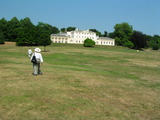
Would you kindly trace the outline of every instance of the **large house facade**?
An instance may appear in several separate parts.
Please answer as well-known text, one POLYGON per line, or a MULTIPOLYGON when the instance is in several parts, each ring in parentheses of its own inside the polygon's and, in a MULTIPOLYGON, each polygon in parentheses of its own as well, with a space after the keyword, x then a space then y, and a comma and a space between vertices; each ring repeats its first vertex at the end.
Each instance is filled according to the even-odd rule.
POLYGON ((54 43, 63 43, 78 44, 83 44, 85 39, 89 38, 90 39, 94 40, 96 45, 105 45, 114 46, 115 44, 115 40, 108 37, 100 37, 95 34, 97 33, 87 30, 81 30, 77 29, 73 31, 63 32, 65 33, 51 34, 50 38, 51 36, 51 41, 54 43))

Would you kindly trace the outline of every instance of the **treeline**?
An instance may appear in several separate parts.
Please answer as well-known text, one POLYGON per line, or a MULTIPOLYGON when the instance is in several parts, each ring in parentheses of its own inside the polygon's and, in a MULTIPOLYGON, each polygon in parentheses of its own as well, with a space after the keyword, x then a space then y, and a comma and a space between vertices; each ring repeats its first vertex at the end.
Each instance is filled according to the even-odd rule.
POLYGON ((38 25, 34 25, 31 21, 30 18, 27 17, 23 19, 19 20, 15 17, 14 17, 9 21, 8 21, 4 18, 0 19, 0 42, 2 45, 6 41, 16 42, 16 45, 21 46, 30 46, 32 45, 39 46, 43 45, 41 46, 51 45, 50 34, 55 33, 59 33, 59 29, 48 24, 41 22, 38 23, 38 25))
POLYGON ((151 36, 149 35, 143 34, 143 33, 139 31, 133 30, 133 27, 127 23, 125 21, 124 23, 118 24, 117 23, 114 27, 114 31, 113 33, 109 33, 109 37, 114 38, 116 42, 116 45, 126 46, 127 47, 135 49, 140 49, 138 50, 145 48, 149 48, 149 47, 153 49, 154 50, 158 50, 160 47, 160 36, 158 35, 151 36))
MULTIPOLYGON (((4 18, 0 19, 0 44, 4 44, 6 42, 4 41, 9 41, 16 42, 16 45, 20 46, 33 45, 37 45, 35 46, 41 45, 45 46, 51 44, 50 35, 54 33, 55 34, 61 32, 71 31, 76 29, 76 27, 61 28, 60 30, 56 27, 48 24, 46 23, 40 22, 39 21, 37 25, 35 25, 31 22, 30 18, 27 17, 23 19, 19 20, 15 17, 14 17, 9 21, 8 21, 4 18)), ((97 35, 101 37, 107 37, 114 38, 117 46, 118 45, 123 46, 135 49, 140 49, 147 48, 149 47, 155 49, 153 50, 158 50, 160 47, 160 36, 158 35, 151 36, 149 35, 143 34, 142 32, 134 30, 132 26, 125 22, 123 23, 114 25, 114 32, 109 33, 106 31, 103 32, 105 33, 102 33, 95 29, 90 29, 91 31, 96 32, 97 35)))

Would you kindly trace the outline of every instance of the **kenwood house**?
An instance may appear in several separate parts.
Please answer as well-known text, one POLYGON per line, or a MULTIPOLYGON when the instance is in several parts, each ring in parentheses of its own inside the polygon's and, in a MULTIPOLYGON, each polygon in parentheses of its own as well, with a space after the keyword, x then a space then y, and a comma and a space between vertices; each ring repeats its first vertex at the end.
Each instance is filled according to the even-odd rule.
POLYGON ((114 46, 115 44, 115 40, 108 37, 100 37, 95 34, 97 33, 87 30, 81 30, 77 29, 74 31, 69 31, 62 33, 55 34, 51 34, 51 41, 54 43, 63 43, 78 44, 83 44, 85 39, 89 38, 90 39, 94 40, 96 45, 105 45, 114 46))

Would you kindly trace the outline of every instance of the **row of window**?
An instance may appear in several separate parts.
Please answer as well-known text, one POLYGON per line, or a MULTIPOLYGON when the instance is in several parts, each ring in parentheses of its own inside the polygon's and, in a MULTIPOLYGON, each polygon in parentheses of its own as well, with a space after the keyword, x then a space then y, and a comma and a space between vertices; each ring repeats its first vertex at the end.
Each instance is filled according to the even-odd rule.
POLYGON ((67 43, 67 41, 52 41, 55 43, 67 43))
POLYGON ((94 39, 94 37, 90 37, 84 36, 77 36, 74 38, 87 38, 94 39))
POLYGON ((67 40, 67 38, 56 37, 52 37, 52 39, 59 40, 67 40))
MULTIPOLYGON (((109 45, 113 45, 113 42, 98 42, 97 40, 96 44, 100 44, 105 45, 103 44, 109 45)), ((76 43, 84 43, 84 41, 76 41, 76 43)), ((73 40, 70 40, 70 42, 73 42, 73 40)))
POLYGON ((98 43, 105 45, 103 44, 108 45, 113 45, 113 42, 98 42, 98 41, 95 43, 100 44, 98 43))
POLYGON ((81 32, 77 32, 74 34, 78 34, 87 35, 96 35, 93 33, 85 33, 81 32))
POLYGON ((84 41, 76 41, 76 43, 84 43, 84 41))
MULTIPOLYGON (((98 42, 97 40, 96 44, 107 45, 113 45, 113 42, 98 42)), ((67 43, 67 41, 62 41, 64 40, 60 41, 52 41, 55 43, 67 43)), ((82 43, 83 45, 84 41, 76 41, 76 43, 80 43, 78 44, 82 43)), ((72 40, 69 41, 72 43, 74 43, 74 41, 72 40)))
MULTIPOLYGON (((56 37, 52 37, 52 39, 59 40, 67 40, 67 38, 56 37)), ((94 39, 94 37, 90 37, 82 36, 76 36, 76 38, 81 38, 88 39, 86 38, 94 39)))

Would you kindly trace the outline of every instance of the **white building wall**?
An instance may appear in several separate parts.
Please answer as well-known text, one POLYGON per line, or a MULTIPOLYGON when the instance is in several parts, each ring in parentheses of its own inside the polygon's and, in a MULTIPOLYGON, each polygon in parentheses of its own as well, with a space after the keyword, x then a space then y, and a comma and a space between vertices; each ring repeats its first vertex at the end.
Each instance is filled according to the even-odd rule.
POLYGON ((107 41, 107 39, 102 39, 94 41, 96 42, 96 45, 105 45, 114 46, 115 44, 115 40, 113 38, 111 41, 110 37, 107 41))
POLYGON ((66 33, 61 34, 63 33, 57 34, 52 34, 51 37, 52 42, 57 43, 66 43, 79 44, 83 44, 85 39, 89 38, 90 39, 94 40, 97 46, 98 45, 107 45, 114 46, 115 44, 115 40, 110 38, 104 37, 100 38, 102 37, 96 36, 96 33, 88 30, 84 30, 84 31, 76 29, 75 31, 71 31, 66 33))
POLYGON ((88 30, 82 31, 78 30, 74 30, 76 31, 67 32, 67 35, 71 37, 69 43, 83 44, 85 39, 89 38, 93 40, 96 40, 96 33, 93 32, 88 30))

